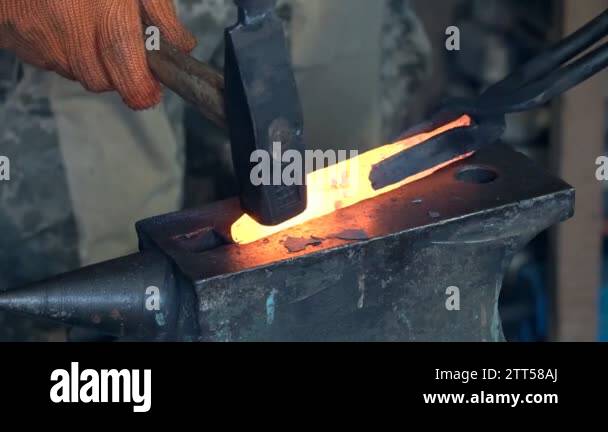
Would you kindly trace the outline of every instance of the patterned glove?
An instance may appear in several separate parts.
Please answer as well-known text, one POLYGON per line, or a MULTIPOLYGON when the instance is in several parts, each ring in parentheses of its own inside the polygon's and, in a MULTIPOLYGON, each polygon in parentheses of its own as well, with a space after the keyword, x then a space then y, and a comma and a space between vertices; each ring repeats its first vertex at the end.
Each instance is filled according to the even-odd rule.
POLYGON ((57 72, 67 78, 81 82, 84 87, 93 92, 118 91, 127 105, 136 110, 150 108, 161 101, 161 85, 153 76, 147 64, 144 40, 143 20, 157 26, 166 39, 185 52, 190 52, 196 45, 196 40, 178 20, 172 0, 0 0, 0 48, 6 48, 13 51, 24 61, 38 67, 57 72))

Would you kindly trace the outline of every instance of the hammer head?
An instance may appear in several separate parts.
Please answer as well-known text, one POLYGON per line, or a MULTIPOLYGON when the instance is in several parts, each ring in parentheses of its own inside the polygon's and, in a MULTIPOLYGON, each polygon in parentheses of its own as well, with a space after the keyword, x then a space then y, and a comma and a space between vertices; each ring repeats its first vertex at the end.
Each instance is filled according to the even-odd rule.
POLYGON ((239 19, 236 25, 226 30, 225 83, 226 110, 232 146, 233 161, 241 191, 241 203, 244 211, 260 223, 266 225, 276 225, 296 216, 306 208, 306 194, 304 162, 303 117, 297 88, 282 23, 275 13, 276 0, 234 0, 239 8, 239 19), (270 184, 254 185, 252 179, 252 171, 260 161, 256 156, 264 153, 267 157, 270 184), (298 164, 294 169, 300 169, 302 181, 295 185, 285 184, 282 174, 288 166, 292 169, 298 164), (300 160, 289 159, 286 155, 295 154, 289 150, 300 152, 300 160), (276 143, 280 143, 281 154, 276 153, 276 143))

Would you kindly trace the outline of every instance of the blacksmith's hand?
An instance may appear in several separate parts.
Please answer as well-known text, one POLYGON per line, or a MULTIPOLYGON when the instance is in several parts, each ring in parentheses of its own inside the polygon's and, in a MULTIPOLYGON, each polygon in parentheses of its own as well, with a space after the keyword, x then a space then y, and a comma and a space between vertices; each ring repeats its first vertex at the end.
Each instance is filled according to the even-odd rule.
POLYGON ((196 40, 178 20, 172 0, 0 0, 0 47, 12 50, 25 62, 41 68, 54 71, 69 79, 79 81, 88 90, 93 92, 118 91, 127 105, 136 110, 150 108, 161 101, 161 85, 154 77, 148 65, 145 50, 143 21, 158 27, 163 37, 187 54, 196 46, 196 40))

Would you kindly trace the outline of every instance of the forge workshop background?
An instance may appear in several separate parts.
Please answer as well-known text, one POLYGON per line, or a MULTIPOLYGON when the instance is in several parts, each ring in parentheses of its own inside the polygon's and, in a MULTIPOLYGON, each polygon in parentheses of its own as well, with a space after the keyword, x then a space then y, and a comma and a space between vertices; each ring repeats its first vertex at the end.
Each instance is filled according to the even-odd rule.
MULTIPOLYGON (((596 115, 582 124, 574 108, 561 108, 554 106, 510 116, 504 141, 572 184, 577 188, 577 213, 567 228, 558 227, 555 231, 543 233, 512 261, 505 279, 499 304, 505 335, 509 341, 588 340, 608 341, 608 243, 601 232, 608 234, 608 228, 597 217, 602 211, 608 216, 608 184, 599 182, 595 179, 596 158, 604 153, 606 123, 596 115), (575 158, 576 149, 587 145, 589 139, 602 140, 575 158), (594 132, 585 131, 590 122, 599 120, 603 126, 593 125, 594 132), (587 137, 570 143, 565 140, 580 133, 587 137)), ((475 96, 545 49, 552 42, 571 32, 600 12, 605 5, 601 1, 511 0, 485 1, 463 0, 428 1, 413 0, 413 8, 423 22, 432 45, 432 73, 422 91, 418 92, 403 123, 403 129, 426 118, 444 98, 475 96), (445 29, 453 24, 460 29, 462 51, 448 56, 444 48, 445 29)), ((213 185, 202 190, 217 198, 233 196, 236 187, 224 168, 218 181, 209 181, 214 168, 222 161, 209 157, 210 151, 194 144, 205 134, 195 112, 188 115, 190 139, 188 165, 189 206, 200 203, 200 184, 213 185)), ((599 112, 605 112, 606 79, 597 77, 568 101, 568 105, 600 106, 599 112)))
MULTIPOLYGON (((504 141, 578 189, 576 215, 572 220, 540 235, 515 257, 509 267, 500 298, 500 313, 506 338, 510 341, 608 341, 608 199, 608 182, 596 179, 596 159, 605 154, 606 75, 602 74, 564 97, 560 103, 510 117, 504 141)), ((432 48, 430 55, 432 71, 419 86, 401 126, 402 130, 427 118, 444 98, 474 96, 547 47, 549 43, 570 33, 607 6, 603 0, 502 0, 490 1, 462 0, 410 0, 413 8, 424 25, 432 48), (448 53, 444 46, 448 26, 457 26, 460 30, 462 51, 448 53)), ((225 135, 202 120, 194 109, 187 109, 184 126, 187 145, 184 157, 186 161, 184 208, 191 208, 210 202, 234 196, 237 192, 225 135)), ((62 341, 68 339, 68 329, 50 323, 33 321, 0 312, 0 341, 31 340, 62 341)), ((14 57, 0 49, 0 70, 13 77, 23 72, 13 67, 14 57)), ((100 337, 86 332, 72 331, 71 340, 92 340, 100 337)), ((0 101, 10 92, 7 76, 0 75, 0 101)), ((0 271, 12 269, 15 262, 0 262, 0 271)), ((66 243, 64 254, 74 254, 74 247, 66 243)), ((0 234, 5 240, 10 234, 0 234)))

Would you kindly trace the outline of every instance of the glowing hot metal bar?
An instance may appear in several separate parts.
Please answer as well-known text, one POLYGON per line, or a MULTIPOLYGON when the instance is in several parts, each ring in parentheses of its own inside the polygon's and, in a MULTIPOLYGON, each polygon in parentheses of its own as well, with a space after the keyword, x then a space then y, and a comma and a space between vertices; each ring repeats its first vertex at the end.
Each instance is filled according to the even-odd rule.
POLYGON ((313 172, 307 175, 308 203, 306 210, 299 215, 279 225, 273 226, 265 226, 260 224, 248 215, 244 215, 231 226, 231 236, 234 242, 241 244, 248 244, 289 228, 331 213, 341 208, 346 208, 365 200, 381 195, 428 176, 440 169, 472 155, 472 153, 465 154, 452 160, 378 190, 374 189, 369 178, 373 166, 392 156, 422 143, 436 136, 453 129, 470 126, 472 122, 470 116, 465 115, 431 132, 421 134, 371 150, 354 158, 313 172))

